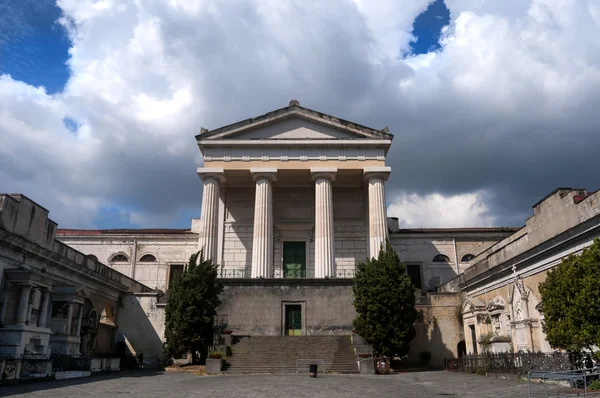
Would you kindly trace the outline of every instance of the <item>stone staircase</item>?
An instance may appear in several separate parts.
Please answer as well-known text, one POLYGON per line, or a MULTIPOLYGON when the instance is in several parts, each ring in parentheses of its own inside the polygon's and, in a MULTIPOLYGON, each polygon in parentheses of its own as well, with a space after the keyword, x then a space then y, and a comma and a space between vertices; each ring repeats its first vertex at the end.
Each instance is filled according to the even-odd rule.
POLYGON ((319 372, 350 373, 358 373, 357 361, 352 346, 350 336, 254 336, 250 337, 238 337, 231 348, 231 354, 226 358, 225 373, 295 373, 297 369, 297 360, 301 360, 303 366, 298 370, 302 372, 308 372, 309 360, 323 360, 325 364, 319 363, 319 372))

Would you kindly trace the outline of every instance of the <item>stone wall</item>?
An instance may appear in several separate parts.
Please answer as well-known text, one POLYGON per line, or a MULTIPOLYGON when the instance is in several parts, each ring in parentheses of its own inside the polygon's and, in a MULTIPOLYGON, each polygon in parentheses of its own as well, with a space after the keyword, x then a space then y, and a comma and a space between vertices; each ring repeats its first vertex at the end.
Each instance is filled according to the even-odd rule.
POLYGON ((229 327, 237 335, 283 335, 284 321, 283 315, 285 303, 299 304, 303 306, 304 327, 306 335, 315 335, 350 334, 352 328, 352 322, 356 315, 353 305, 352 281, 346 280, 308 280, 304 281, 280 280, 260 280, 230 281, 224 280, 225 288, 221 298, 223 303, 218 309, 218 315, 227 315, 229 327))
POLYGON ((165 316, 164 305, 157 304, 158 296, 156 293, 141 293, 139 294, 129 294, 124 296, 123 301, 123 307, 119 311, 118 318, 117 341, 125 341, 134 354, 138 354, 143 353, 145 363, 154 363, 165 358, 163 343, 164 341, 165 316))
POLYGON ((495 244, 499 240, 511 233, 511 228, 504 232, 498 230, 465 232, 458 229, 454 231, 415 230, 390 234, 390 242, 402 261, 407 264, 419 264, 421 271, 421 277, 425 292, 454 278, 468 268, 473 263, 461 261, 464 255, 469 254, 476 255, 495 244), (433 258, 439 254, 443 254, 449 258, 450 262, 432 262, 433 258))
POLYGON ((98 258, 98 261, 109 264, 111 268, 128 276, 152 288, 166 291, 168 283, 169 268, 171 264, 187 264, 190 255, 197 251, 198 238, 196 234, 179 232, 171 234, 144 234, 143 229, 138 233, 120 233, 108 234, 100 233, 93 235, 71 233, 67 230, 63 231, 59 230, 58 238, 64 243, 88 255, 92 255, 98 258), (130 260, 125 262, 111 262, 112 257, 119 253, 123 254, 130 260), (151 254, 157 259, 153 262, 141 262, 139 261, 145 254, 151 254))
POLYGON ((424 304, 420 304, 415 307, 422 313, 422 321, 415 324, 417 335, 410 345, 410 351, 407 360, 409 364, 418 366, 420 352, 429 351, 431 355, 430 367, 439 368, 443 367, 443 358, 456 358, 458 354, 457 348, 460 341, 464 340, 462 325, 460 321, 461 295, 452 293, 428 293, 424 304))

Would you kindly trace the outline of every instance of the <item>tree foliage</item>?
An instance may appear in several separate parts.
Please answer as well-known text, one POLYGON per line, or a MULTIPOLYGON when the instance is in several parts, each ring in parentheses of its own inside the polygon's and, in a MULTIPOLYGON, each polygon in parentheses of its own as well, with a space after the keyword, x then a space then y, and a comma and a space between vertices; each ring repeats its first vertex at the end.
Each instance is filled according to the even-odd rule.
POLYGON ((415 308, 415 288, 407 272, 405 265, 401 263, 398 256, 388 241, 384 249, 381 249, 377 259, 371 258, 357 265, 356 278, 354 288, 354 306, 358 315, 354 322, 354 327, 357 333, 365 339, 367 343, 371 345, 376 356, 405 356, 409 350, 409 343, 416 335, 414 324, 418 318, 418 313, 415 308))
POLYGON ((585 348, 592 350, 596 347, 600 347, 600 241, 597 237, 591 246, 587 248, 579 255, 572 255, 566 258, 556 267, 548 272, 546 280, 540 284, 540 289, 544 318, 544 330, 551 346, 569 351, 580 351, 585 348))
POLYGON ((213 326, 217 308, 221 303, 219 296, 223 290, 223 286, 217 279, 217 267, 209 260, 204 260, 202 251, 192 255, 185 270, 169 287, 168 298, 165 315, 166 319, 165 326, 166 352, 172 356, 180 356, 191 351, 193 364, 197 362, 196 352, 203 352, 213 336, 213 326))

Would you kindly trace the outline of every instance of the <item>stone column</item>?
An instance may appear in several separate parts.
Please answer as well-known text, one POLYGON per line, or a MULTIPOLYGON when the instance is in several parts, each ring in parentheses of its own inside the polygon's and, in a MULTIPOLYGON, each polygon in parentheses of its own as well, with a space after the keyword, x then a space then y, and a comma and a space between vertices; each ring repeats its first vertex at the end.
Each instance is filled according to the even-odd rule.
POLYGON ((252 278, 273 278, 273 205, 272 182, 276 180, 277 169, 261 169, 251 169, 252 176, 256 184, 255 201, 252 256, 251 273, 252 278))
POLYGON ((16 321, 17 324, 24 324, 27 320, 28 311, 30 294, 32 289, 32 285, 21 285, 21 295, 17 314, 16 321))
POLYGON ((71 334, 72 319, 73 313, 73 307, 74 303, 69 301, 68 306, 67 325, 66 332, 67 336, 70 336, 71 334))
POLYGON ((30 298, 27 311, 27 324, 30 324, 32 320, 33 302, 34 299, 35 301, 35 293, 37 290, 37 288, 33 288, 31 293, 30 294, 30 298))
POLYGON ((311 174, 312 178, 315 182, 315 278, 331 278, 335 277, 334 237, 333 211, 332 200, 332 183, 335 179, 336 168, 311 168, 311 174))
POLYGON ((80 304, 79 307, 79 311, 77 323, 76 333, 76 337, 80 337, 81 331, 82 322, 83 310, 83 304, 80 304))
POLYGON ((220 190, 220 183, 224 181, 224 170, 216 168, 199 168, 197 172, 204 184, 203 193, 198 248, 200 250, 204 250, 204 258, 209 259, 216 260, 218 232, 218 209, 220 190))
POLYGON ((1 313, 0 314, 0 324, 4 324, 6 316, 7 309, 8 303, 8 294, 9 286, 8 282, 5 282, 5 284, 4 288, 2 292, 2 306, 0 309, 1 313))
POLYGON ((42 298, 40 307, 40 311, 37 324, 38 327, 46 327, 48 310, 50 294, 50 291, 47 289, 43 289, 42 292, 42 298))
POLYGON ((370 167, 364 169, 364 176, 368 186, 369 218, 368 222, 369 228, 369 257, 377 257, 380 249, 387 239, 388 233, 386 215, 386 206, 384 184, 388 177, 391 170, 391 167, 370 167))

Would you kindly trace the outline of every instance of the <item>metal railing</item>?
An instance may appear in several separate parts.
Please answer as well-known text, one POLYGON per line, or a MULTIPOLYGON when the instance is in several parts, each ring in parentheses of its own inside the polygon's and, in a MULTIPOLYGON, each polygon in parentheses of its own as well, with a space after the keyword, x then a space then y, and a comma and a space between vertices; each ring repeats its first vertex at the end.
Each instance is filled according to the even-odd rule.
POLYGON ((458 371, 468 373, 508 373, 524 375, 533 370, 540 370, 549 372, 568 371, 575 369, 580 369, 585 367, 581 360, 572 355, 560 353, 551 354, 533 353, 507 353, 492 353, 477 355, 466 355, 457 359, 444 359, 444 369, 447 371, 458 371))
POLYGON ((53 372, 74 371, 89 371, 91 367, 91 357, 83 355, 54 354, 53 354, 51 356, 53 372))
MULTIPOLYGON (((299 269, 297 270, 286 270, 279 268, 273 270, 273 274, 272 278, 279 279, 294 279, 315 278, 315 274, 314 270, 299 269)), ((251 271, 247 269, 220 269, 218 275, 219 278, 228 279, 243 279, 251 277, 251 271)), ((340 270, 336 270, 335 278, 340 279, 351 279, 355 277, 355 269, 342 269, 340 270)))
POLYGON ((232 279, 237 279, 250 278, 250 274, 249 270, 243 269, 221 269, 218 276, 219 278, 232 279))
POLYGON ((51 360, 47 355, 37 354, 24 354, 22 355, 7 355, 0 357, 0 367, 1 371, 0 378, 3 380, 21 378, 32 378, 50 376, 51 370, 49 364, 51 360))
POLYGON ((528 397, 539 396, 549 397, 556 396, 600 396, 600 386, 598 382, 600 375, 600 368, 596 368, 581 369, 556 372, 549 372, 537 370, 530 371, 527 376, 528 388, 528 397))

